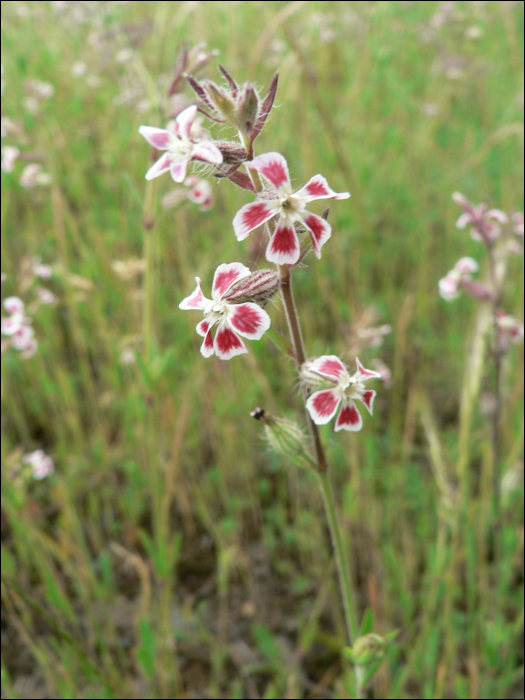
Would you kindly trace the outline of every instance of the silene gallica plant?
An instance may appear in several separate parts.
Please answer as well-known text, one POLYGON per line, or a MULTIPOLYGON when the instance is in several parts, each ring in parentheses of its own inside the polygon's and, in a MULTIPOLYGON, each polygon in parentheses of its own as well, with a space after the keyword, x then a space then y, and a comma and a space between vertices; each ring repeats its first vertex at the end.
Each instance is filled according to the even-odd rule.
POLYGON ((363 426, 363 418, 357 406, 362 403, 371 415, 376 391, 367 385, 382 376, 379 372, 367 369, 355 357, 355 368, 348 368, 335 354, 308 359, 292 287, 293 272, 311 250, 318 260, 332 233, 327 210, 322 217, 308 210, 312 202, 324 199, 345 200, 351 196, 348 192, 336 193, 323 175, 315 174, 299 189, 293 189, 286 157, 275 151, 254 155, 254 142, 264 126, 272 108, 277 91, 278 75, 273 76, 267 95, 262 99, 250 82, 240 86, 226 70, 220 67, 226 84, 218 85, 209 80, 198 81, 190 75, 187 79, 200 101, 180 112, 166 129, 142 125, 138 131, 161 154, 145 175, 148 180, 169 172, 175 182, 182 184, 192 161, 203 163, 214 171, 215 177, 226 179, 245 190, 250 199, 236 214, 232 223, 232 232, 240 243, 259 227, 264 227, 267 237, 266 259, 274 268, 251 271, 241 262, 220 262, 215 271, 209 297, 204 294, 198 276, 196 289, 180 303, 180 309, 198 311, 202 316, 195 329, 203 339, 200 350, 204 358, 214 355, 224 361, 248 351, 245 341, 261 340, 272 321, 264 307, 273 296, 280 292, 289 330, 293 357, 301 386, 309 435, 293 421, 273 416, 261 408, 254 409, 252 416, 261 422, 271 447, 297 464, 315 471, 320 484, 336 561, 349 645, 342 650, 353 664, 357 698, 377 668, 396 633, 381 637, 372 633, 369 617, 358 627, 351 579, 329 475, 329 467, 318 426, 335 419, 335 431, 359 431, 363 426), (232 125, 238 133, 238 141, 214 140, 201 124, 201 113, 214 122, 232 125))

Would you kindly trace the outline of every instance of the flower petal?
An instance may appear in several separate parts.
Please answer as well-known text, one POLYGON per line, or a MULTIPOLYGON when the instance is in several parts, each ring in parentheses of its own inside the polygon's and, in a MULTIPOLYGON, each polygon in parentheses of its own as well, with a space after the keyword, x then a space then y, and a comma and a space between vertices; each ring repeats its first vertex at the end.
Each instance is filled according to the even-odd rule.
POLYGON ((358 399, 364 404, 371 415, 373 415, 373 405, 375 397, 377 392, 373 390, 367 390, 363 392, 362 397, 355 396, 354 398, 358 399))
POLYGON ((471 257, 466 256, 459 259, 455 265, 455 269, 462 273, 478 272, 479 266, 476 260, 471 257))
POLYGON ((227 326, 220 326, 217 331, 214 341, 214 347, 216 355, 223 360, 228 360, 237 355, 248 352, 242 340, 227 326))
POLYGON ((12 335, 19 331, 23 326, 25 319, 25 317, 21 314, 18 313, 8 317, 3 317, 1 320, 1 333, 8 336, 12 335))
POLYGON ((317 258, 321 259, 321 248, 331 235, 331 226, 326 220, 321 217, 311 213, 306 213, 302 220, 311 233, 312 242, 314 251, 317 258))
POLYGON ((363 426, 362 418, 358 410, 353 401, 344 403, 336 422, 335 427, 335 431, 345 430, 350 431, 359 431, 363 426))
POLYGON ((199 309, 205 309, 206 303, 210 301, 203 294, 201 288, 201 281, 199 277, 196 277, 197 287, 193 293, 179 304, 179 308, 184 310, 199 309))
POLYGON ((250 270, 244 265, 237 262, 226 264, 222 264, 218 266, 215 272, 212 287, 212 295, 214 299, 221 298, 234 283, 246 277, 250 274, 250 270))
POLYGON ((170 173, 173 180, 178 183, 182 183, 186 176, 187 168, 191 159, 187 158, 180 162, 174 162, 171 164, 170 173))
POLYGON ((497 209, 490 209, 486 214, 487 217, 499 222, 500 223, 504 224, 508 223, 508 218, 505 212, 501 210, 497 209))
POLYGON ((440 279, 438 283, 439 289, 439 293, 442 298, 447 301, 451 301, 455 299, 459 296, 458 287, 458 279, 454 276, 449 273, 444 278, 440 279))
MULTIPOLYGON (((234 232, 238 241, 245 239, 249 234, 253 230, 276 215, 276 206, 267 201, 257 201, 244 205, 237 213, 233 221, 234 232)), ((279 201, 275 200, 276 204, 279 201)))
POLYGON ((214 342, 212 336, 211 331, 208 331, 202 344, 200 350, 201 354, 206 358, 214 354, 214 342))
POLYGON ((197 111, 197 105, 193 105, 183 110, 176 118, 176 123, 178 127, 179 135, 183 138, 188 138, 190 133, 192 124, 195 119, 197 111))
POLYGON ((15 296, 9 296, 4 299, 3 304, 4 307, 8 313, 13 314, 18 313, 22 313, 24 309, 24 302, 19 298, 15 296))
POLYGON ((345 199, 350 197, 350 193, 346 192, 342 193, 335 193, 329 186, 326 179, 322 175, 318 174, 311 178, 306 185, 294 194, 303 198, 307 202, 319 199, 328 198, 339 199, 337 200, 345 199))
POLYGON ((147 172, 145 176, 145 180, 150 180, 161 175, 166 172, 171 168, 171 160, 170 155, 167 153, 161 156, 151 167, 147 172))
POLYGON ((234 309, 233 313, 229 316, 228 320, 234 331, 244 337, 253 340, 257 340, 261 338, 265 331, 267 331, 271 324, 270 318, 266 311, 254 303, 249 302, 229 307, 234 309))
POLYGON ((284 185, 288 185, 287 190, 291 191, 290 178, 286 159, 279 152, 270 152, 265 154, 261 154, 252 161, 246 164, 249 168, 257 171, 267 179, 277 190, 284 185))
POLYGON ((206 338, 206 337, 212 326, 210 325, 209 321, 205 319, 197 324, 196 329, 197 333, 202 337, 206 338))
POLYGON ((139 133, 153 146, 159 150, 167 150, 169 143, 173 136, 168 130, 141 125, 139 128, 139 133))
POLYGON ((219 164, 223 162, 223 156, 220 150, 213 144, 209 142, 201 142, 193 147, 191 154, 192 157, 200 160, 215 164, 219 164))
POLYGON ((326 390, 318 391, 308 398, 306 405, 312 419, 317 424, 324 424, 329 422, 335 414, 338 406, 340 402, 340 398, 336 396, 333 390, 330 389, 326 390))
POLYGON ((470 213, 466 212, 462 214, 459 217, 456 222, 456 227, 459 229, 464 229, 468 224, 472 223, 472 217, 470 213))
POLYGON ((365 380, 371 378, 381 378, 381 373, 371 370, 365 369, 357 357, 356 359, 356 364, 357 370, 356 374, 360 376, 358 377, 365 380))
POLYGON ((300 243, 296 231, 292 225, 279 223, 268 245, 266 252, 266 259, 279 265, 288 264, 292 265, 296 263, 300 256, 300 243))
POLYGON ((338 382, 345 374, 349 376, 346 368, 342 361, 335 355, 326 355, 315 359, 311 364, 309 368, 317 373, 324 375, 338 382))

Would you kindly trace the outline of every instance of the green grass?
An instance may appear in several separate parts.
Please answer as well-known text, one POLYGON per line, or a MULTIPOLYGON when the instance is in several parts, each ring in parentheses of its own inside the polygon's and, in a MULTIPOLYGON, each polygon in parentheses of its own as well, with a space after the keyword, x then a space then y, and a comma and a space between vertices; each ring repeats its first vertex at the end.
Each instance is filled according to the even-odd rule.
MULTIPOLYGON (((85 13, 81 22, 43 2, 2 4, 2 59, 6 84, 1 110, 24 129, 24 137, 2 139, 23 151, 13 173, 2 172, 2 269, 8 276, 1 294, 35 298, 32 288, 21 293, 23 260, 38 254, 55 269, 49 286, 59 301, 33 313, 39 352, 25 362, 13 349, 2 355, 2 684, 7 697, 352 697, 351 671, 339 654, 346 637, 329 540, 316 480, 268 451, 249 412, 257 406, 302 421, 293 366, 268 338, 250 344, 250 353, 226 363, 200 357, 195 314, 178 311, 178 302, 192 291, 196 273, 207 290, 219 262, 254 262, 253 237, 237 244, 230 221, 249 197, 227 182, 213 183, 215 207, 205 215, 190 204, 163 212, 159 198, 173 186, 168 175, 154 181, 155 226, 151 231, 153 306, 150 362, 140 341, 135 365, 119 363, 121 350, 142 332, 141 277, 124 282, 112 269, 112 261, 143 256, 145 180, 150 150, 137 131, 140 124, 161 125, 162 98, 177 49, 203 41, 220 51, 219 61, 240 81, 249 79, 265 91, 276 68, 281 71, 275 110, 255 145, 258 153, 276 149, 285 155, 297 186, 319 171, 336 191, 351 190, 352 199, 331 205, 332 236, 319 263, 312 258, 295 274, 295 291, 309 355, 335 353, 350 360, 350 328, 371 306, 393 330, 382 347, 359 352, 364 365, 380 356, 393 371, 393 388, 380 388, 374 416, 356 436, 324 430, 358 595, 359 620, 371 607, 379 635, 399 628, 399 635, 366 692, 376 698, 504 698, 523 691, 523 487, 519 477, 523 456, 523 348, 516 345, 505 358, 501 474, 515 468, 519 485, 503 499, 497 540, 492 513, 490 431, 483 409, 493 384, 488 361, 471 397, 461 403, 462 388, 474 371, 467 357, 478 309, 465 295, 450 306, 437 296, 437 282, 461 255, 473 255, 485 264, 481 247, 453 225, 460 212, 450 196, 456 190, 509 212, 523 210, 523 8, 511 3, 455 3, 456 11, 442 26, 432 26, 437 2, 314 2, 76 3, 85 13), (40 448, 54 458, 56 474, 40 483, 16 469, 21 454, 40 448), (22 106, 26 79, 50 80, 56 91, 33 116, 22 106), (24 165, 36 159, 53 178, 51 187, 28 191, 17 183, 24 165), (113 98, 129 83, 151 106, 142 112, 113 98), (70 75, 73 62, 84 61, 99 84, 70 75), (452 56, 462 59, 459 80, 444 71, 452 56), (114 55, 132 46, 132 60, 118 64, 114 55), (439 487, 439 477, 454 488, 451 501, 439 487), (483 31, 477 39, 465 35, 472 25, 483 31)), ((511 258, 503 307, 523 319, 523 258, 511 258)), ((279 302, 269 308, 274 328, 287 335, 279 302)), ((205 75, 219 79, 213 61, 205 75)))

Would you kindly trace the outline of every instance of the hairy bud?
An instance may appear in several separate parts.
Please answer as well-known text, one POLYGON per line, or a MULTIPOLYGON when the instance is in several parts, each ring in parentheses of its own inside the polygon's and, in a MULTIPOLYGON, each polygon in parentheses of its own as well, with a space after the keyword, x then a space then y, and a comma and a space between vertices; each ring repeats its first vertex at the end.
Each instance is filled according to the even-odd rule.
POLYGON ((239 164, 247 160, 248 156, 248 152, 241 143, 222 140, 212 142, 220 150, 223 156, 223 164, 239 164))
POLYGON ((358 638, 352 647, 346 647, 343 651, 346 657, 351 660, 354 664, 361 666, 367 666, 376 662, 380 661, 384 658, 386 651, 397 635, 399 631, 395 630, 382 637, 373 633, 366 634, 358 638))
POLYGON ((230 303, 241 303, 251 301, 261 304, 268 301, 280 289, 280 278, 277 272, 268 269, 264 269, 251 274, 232 286, 224 296, 223 299, 230 303))
POLYGON ((242 95, 238 104, 236 124, 240 132, 245 135, 250 136, 254 129, 259 109, 260 101, 257 93, 250 83, 245 83, 242 95))
POLYGON ((270 414, 261 408, 257 408, 249 414, 264 426, 265 437, 269 445, 275 452, 288 458, 299 466, 311 467, 315 468, 315 464, 307 448, 307 439, 304 432, 301 427, 291 420, 276 417, 270 414))

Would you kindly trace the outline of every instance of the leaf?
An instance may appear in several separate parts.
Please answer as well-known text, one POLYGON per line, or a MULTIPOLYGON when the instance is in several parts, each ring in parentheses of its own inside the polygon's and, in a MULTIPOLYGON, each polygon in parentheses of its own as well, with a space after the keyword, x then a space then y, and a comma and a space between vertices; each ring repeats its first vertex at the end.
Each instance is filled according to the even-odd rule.
POLYGON ((366 635, 372 632, 374 619, 373 611, 371 607, 368 607, 365 612, 361 625, 360 636, 366 635))

